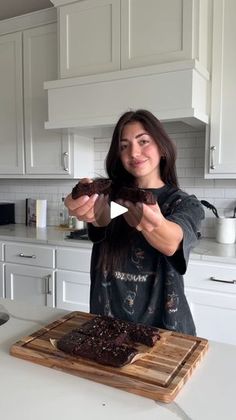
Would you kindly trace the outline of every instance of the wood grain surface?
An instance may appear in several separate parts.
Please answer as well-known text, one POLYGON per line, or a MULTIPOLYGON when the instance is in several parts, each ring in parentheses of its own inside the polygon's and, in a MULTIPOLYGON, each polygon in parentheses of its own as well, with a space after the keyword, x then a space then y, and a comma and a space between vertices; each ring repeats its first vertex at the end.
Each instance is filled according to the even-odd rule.
POLYGON ((72 312, 37 331, 29 336, 23 338, 11 346, 10 351, 11 355, 42 365, 56 369, 120 389, 146 397, 168 403, 172 401, 181 389, 201 360, 208 348, 208 340, 200 338, 164 330, 160 330, 161 338, 152 349, 145 346, 140 346, 140 352, 145 353, 143 357, 133 363, 120 368, 101 365, 83 358, 71 356, 57 349, 51 344, 50 339, 57 340, 63 335, 87 321, 93 317, 93 315, 81 312, 72 312))

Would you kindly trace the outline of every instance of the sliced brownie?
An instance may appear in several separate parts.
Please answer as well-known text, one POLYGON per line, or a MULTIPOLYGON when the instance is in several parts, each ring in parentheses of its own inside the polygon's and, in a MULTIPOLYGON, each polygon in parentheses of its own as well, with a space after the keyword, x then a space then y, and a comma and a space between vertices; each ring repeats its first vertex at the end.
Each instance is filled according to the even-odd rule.
POLYGON ((154 196, 151 191, 148 191, 140 188, 130 187, 122 187, 117 191, 116 195, 116 199, 121 199, 133 202, 134 203, 141 202, 139 203, 152 204, 156 204, 156 200, 154 196))
POLYGON ((108 179, 98 178, 100 179, 96 179, 92 182, 88 183, 84 183, 78 182, 74 187, 72 190, 72 199, 76 199, 84 195, 86 195, 90 196, 97 193, 107 195, 105 194, 110 194, 112 181, 108 179))

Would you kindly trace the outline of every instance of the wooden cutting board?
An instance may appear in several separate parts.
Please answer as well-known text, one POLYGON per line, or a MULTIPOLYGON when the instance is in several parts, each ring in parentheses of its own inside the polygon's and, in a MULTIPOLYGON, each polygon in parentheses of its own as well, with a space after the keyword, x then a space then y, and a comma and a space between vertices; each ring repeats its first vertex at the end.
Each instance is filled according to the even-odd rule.
POLYGON ((133 393, 156 400, 168 403, 172 401, 191 375, 194 369, 200 362, 208 347, 208 340, 177 333, 164 330, 160 330, 161 338, 152 349, 146 347, 147 351, 143 357, 132 364, 127 365, 121 368, 117 368, 101 365, 91 361, 78 357, 71 356, 53 347, 49 339, 57 340, 72 329, 76 328, 93 317, 93 315, 81 312, 72 312, 15 343, 10 347, 10 354, 17 357, 42 365, 63 371, 133 393))

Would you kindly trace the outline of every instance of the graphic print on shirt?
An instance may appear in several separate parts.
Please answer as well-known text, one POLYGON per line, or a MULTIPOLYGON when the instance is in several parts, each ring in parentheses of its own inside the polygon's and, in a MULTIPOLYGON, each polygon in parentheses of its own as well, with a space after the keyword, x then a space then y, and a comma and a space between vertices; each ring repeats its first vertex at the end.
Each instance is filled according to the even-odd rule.
POLYGON ((137 284, 136 286, 135 291, 129 290, 127 290, 126 295, 124 298, 123 305, 122 305, 124 310, 130 315, 133 315, 135 311, 134 306, 136 296, 137 292, 137 284))
MULTIPOLYGON (((107 316, 112 316, 112 310, 111 312, 110 302, 109 291, 111 287, 111 283, 108 279, 108 272, 106 271, 104 271, 104 281, 102 281, 102 287, 104 291, 104 297, 105 295, 104 304, 104 314, 107 316)), ((101 301, 101 296, 99 296, 99 297, 101 301)))
POLYGON ((175 292, 174 287, 174 282, 175 280, 174 273, 171 269, 167 274, 166 281, 166 291, 165 304, 165 308, 169 314, 174 313, 178 311, 179 301, 179 297, 177 293, 175 292))
POLYGON ((121 282, 120 286, 122 289, 122 309, 129 315, 134 315, 140 308, 139 302, 142 295, 145 289, 146 289, 145 284, 153 280, 156 273, 153 271, 145 271, 145 267, 151 267, 148 260, 149 256, 144 250, 137 246, 132 246, 131 248, 129 272, 128 270, 124 272, 118 271, 114 271, 113 275, 117 282, 121 282))

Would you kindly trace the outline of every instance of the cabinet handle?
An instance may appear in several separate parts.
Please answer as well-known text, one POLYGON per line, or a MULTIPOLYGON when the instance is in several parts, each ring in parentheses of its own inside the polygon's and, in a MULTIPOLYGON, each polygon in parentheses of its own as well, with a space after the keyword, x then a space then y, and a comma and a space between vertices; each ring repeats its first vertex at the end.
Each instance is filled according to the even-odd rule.
POLYGON ((216 150, 216 146, 211 146, 210 149, 211 153, 210 154, 210 169, 215 169, 214 158, 214 151, 216 150))
POLYGON ((234 280, 227 280, 215 278, 216 277, 211 276, 210 279, 212 281, 225 283, 232 284, 236 284, 236 280, 232 279, 234 280))
POLYGON ((47 277, 46 275, 44 279, 45 281, 45 295, 52 295, 52 291, 50 289, 49 284, 51 277, 51 275, 47 275, 47 277))
POLYGON ((36 257, 37 256, 33 254, 31 255, 27 255, 23 253, 19 253, 18 256, 22 258, 31 258, 35 259, 36 257))
POLYGON ((64 152, 63 154, 64 170, 64 171, 68 172, 69 171, 68 162, 69 158, 69 154, 68 152, 64 152))

